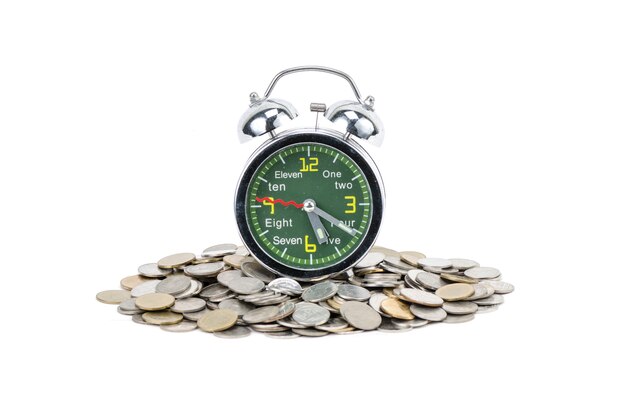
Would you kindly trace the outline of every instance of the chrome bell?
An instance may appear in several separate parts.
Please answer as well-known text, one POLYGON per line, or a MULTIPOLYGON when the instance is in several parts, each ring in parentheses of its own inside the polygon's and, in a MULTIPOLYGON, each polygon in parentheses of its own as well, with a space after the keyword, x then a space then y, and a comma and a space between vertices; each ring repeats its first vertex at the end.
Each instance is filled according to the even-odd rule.
POLYGON ((329 120, 334 123, 336 128, 356 137, 367 141, 377 146, 381 146, 383 141, 384 135, 383 125, 379 117, 375 113, 373 109, 374 98, 370 96, 362 103, 355 101, 340 101, 330 106, 327 110, 324 115, 329 120))
POLYGON ((298 112, 293 105, 286 101, 274 98, 270 99, 268 98, 260 99, 256 93, 250 95, 251 105, 242 116, 239 123, 239 141, 243 143, 272 131, 298 116, 298 112))

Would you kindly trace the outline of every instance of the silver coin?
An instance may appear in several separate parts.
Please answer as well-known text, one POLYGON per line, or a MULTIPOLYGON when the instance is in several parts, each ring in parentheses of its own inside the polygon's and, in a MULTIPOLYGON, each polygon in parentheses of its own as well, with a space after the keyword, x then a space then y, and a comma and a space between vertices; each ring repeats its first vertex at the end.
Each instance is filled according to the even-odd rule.
POLYGON ((225 286, 219 283, 215 283, 203 288, 199 293, 199 297, 207 299, 220 295, 226 294, 231 291, 225 286))
POLYGON ((504 302, 504 298, 503 296, 498 294, 493 295, 483 299, 475 300, 474 303, 481 306, 499 305, 503 303, 504 302))
POLYGON ((422 267, 444 268, 448 268, 453 266, 451 261, 447 259, 435 258, 420 258, 422 259, 418 259, 417 263, 422 267))
POLYGON ((422 268, 422 269, 427 272, 438 274, 445 273, 443 272, 450 274, 462 273, 464 272, 460 272, 458 269, 451 267, 446 268, 432 267, 426 266, 422 268))
POLYGON ((499 307, 501 305, 486 305, 484 306, 479 306, 477 312, 476 310, 476 314, 488 313, 496 311, 499 307))
POLYGON ((415 318, 417 319, 407 320, 399 319, 395 318, 391 318, 391 323, 400 328, 407 328, 412 329, 420 327, 427 325, 429 321, 421 319, 415 318))
POLYGON ((217 277, 217 281, 221 284, 228 287, 228 283, 235 278, 242 277, 243 277, 243 273, 238 269, 234 269, 230 270, 227 270, 219 273, 217 277))
POLYGON ((474 290, 475 288, 474 294, 470 297, 465 300, 469 301, 472 301, 482 299, 491 296, 495 292, 493 288, 487 285, 483 282, 484 283, 474 284, 474 290))
POLYGON ((325 281, 320 283, 315 284, 304 290, 301 297, 304 301, 311 302, 318 302, 329 299, 337 293, 338 287, 335 283, 329 281, 325 281))
POLYGON ((117 309, 118 313, 122 314, 123 315, 132 316, 136 314, 140 314, 145 312, 144 311, 140 309, 134 310, 125 310, 120 307, 120 305, 118 305, 117 309))
POLYGON ((223 256, 235 254, 238 248, 236 244, 219 244, 206 248, 202 253, 202 257, 223 257, 223 256))
POLYGON ((151 293, 156 293, 156 286, 161 282, 160 278, 155 280, 150 280, 142 283, 134 287, 131 291, 131 297, 135 298, 151 293))
POLYGON ((223 261, 216 261, 218 262, 203 263, 194 265, 186 266, 184 270, 184 273, 189 276, 203 277, 214 276, 224 269, 225 265, 223 261))
MULTIPOLYGON (((327 302, 329 301, 320 301, 322 302, 317 302, 318 305, 328 310, 329 310, 329 312, 338 314, 339 312, 338 308, 336 308, 332 306, 327 302)), ((332 297, 331 299, 328 300, 332 300, 332 297)))
POLYGON ((441 279, 439 275, 433 273, 420 271, 416 271, 416 273, 412 273, 414 271, 410 271, 408 275, 409 278, 413 274, 415 279, 419 284, 430 290, 436 290, 448 284, 445 280, 441 279))
POLYGON ((245 277, 235 278, 230 281, 228 285, 228 288, 235 293, 247 295, 256 293, 260 292, 265 289, 265 284, 261 280, 251 277, 243 276, 245 277))
POLYGON ((286 330, 288 331, 276 332, 269 332, 263 334, 269 337, 285 339, 291 339, 300 337, 301 336, 296 333, 295 333, 291 330, 286 330))
POLYGON ((357 269, 361 269, 376 266, 380 263, 385 259, 385 254, 381 252, 368 252, 354 267, 357 269))
POLYGON ((449 315, 442 321, 445 323, 461 323, 470 321, 474 319, 475 315, 475 314, 471 313, 473 314, 457 315, 449 315))
POLYGON ((206 308, 206 301, 200 298, 191 297, 189 298, 179 299, 175 300, 174 305, 170 309, 171 311, 179 313, 189 313, 201 311, 201 310, 206 308))
POLYGON ((255 324, 264 323, 276 317, 279 313, 279 307, 275 305, 265 306, 254 309, 244 314, 242 318, 245 323, 251 324, 255 324))
POLYGON ((219 303, 219 309, 228 309, 232 310, 238 314, 238 316, 242 316, 251 310, 256 309, 254 305, 247 303, 235 298, 234 298, 224 300, 219 303))
POLYGON ((281 277, 283 278, 277 278, 273 280, 268 284, 266 288, 277 293, 281 293, 286 295, 295 296, 300 296, 303 290, 300 284, 295 280, 288 278, 281 277))
POLYGON ((264 267, 260 264, 256 262, 244 262, 241 266, 241 270, 244 275, 254 278, 258 279, 264 283, 269 283, 276 278, 276 275, 264 267))
POLYGON ((262 333, 271 332, 276 332, 287 331, 290 329, 286 327, 276 323, 260 323, 258 324, 250 324, 249 327, 254 330, 258 332, 264 332, 262 333))
POLYGON ((249 254, 249 253, 248 249, 244 246, 238 246, 236 251, 234 253, 235 255, 244 256, 248 256, 249 254))
POLYGON ((421 319, 434 322, 439 322, 445 319, 447 315, 446 311, 440 307, 434 307, 424 306, 416 304, 410 304, 410 310, 412 314, 421 319))
POLYGON ((399 296, 404 300, 409 302, 427 306, 437 307, 443 304, 443 299, 432 293, 416 289, 406 288, 402 288, 399 292, 399 296))
POLYGON ((455 258, 456 259, 450 259, 451 264, 452 262, 452 267, 456 268, 463 271, 474 267, 478 267, 481 265, 477 262, 472 260, 455 258))
POLYGON ((186 319, 197 322, 203 316, 210 311, 210 310, 206 308, 196 312, 191 312, 183 313, 183 317, 186 319))
POLYGON ((283 319, 291 315, 292 315, 295 310, 295 304, 292 302, 286 302, 279 305, 278 306, 278 314, 274 317, 267 321, 270 322, 275 322, 281 319, 283 319))
POLYGON ((483 282, 480 284, 485 284, 493 288, 495 293, 498 294, 506 294, 510 293, 514 291, 514 285, 511 284, 506 282, 495 280, 488 280, 483 282))
POLYGON ((409 270, 415 269, 415 267, 409 264, 397 257, 393 256, 385 257, 385 258, 383 262, 398 269, 404 270, 408 271, 409 270))
POLYGON ((337 295, 341 298, 347 300, 365 301, 369 299, 371 295, 370 291, 362 287, 344 283, 338 286, 337 295))
POLYGON ((131 298, 124 301, 119 304, 119 310, 121 310, 127 312, 132 312, 136 313, 137 312, 141 312, 142 310, 136 307, 135 300, 136 299, 131 297, 131 298))
POLYGON ((302 329, 298 328, 293 328, 292 331, 293 332, 299 335, 309 337, 319 337, 328 335, 329 332, 325 331, 323 331, 313 328, 306 328, 302 329))
POLYGON ((317 329, 329 332, 333 332, 347 328, 348 328, 349 324, 343 318, 335 317, 330 319, 324 324, 316 326, 315 329, 317 329))
POLYGON ((163 277, 167 276, 172 273, 172 269, 163 269, 159 268, 157 263, 150 263, 142 265, 138 268, 138 273, 143 276, 148 277, 163 277))
POLYGON ((175 324, 167 325, 160 325, 160 328, 165 331, 174 332, 189 332, 195 330, 197 327, 197 322, 188 320, 183 320, 180 322, 175 324))
POLYGON ((174 276, 169 276, 161 281, 156 287, 156 291, 160 293, 165 293, 175 295, 185 292, 191 285, 191 280, 188 276, 180 275, 172 275, 174 276))
POLYGON ((378 328, 382 322, 382 317, 378 312, 368 305, 364 303, 355 301, 348 301, 343 304, 340 309, 341 316, 352 326, 358 329, 365 330, 372 330, 378 328))
POLYGON ((447 302, 443 304, 442 308, 450 315, 462 315, 475 313, 478 309, 478 305, 476 303, 468 301, 457 301, 455 302, 447 302))
POLYGON ((404 326, 402 327, 392 323, 390 318, 383 318, 381 323, 377 330, 383 332, 390 333, 405 332, 411 330, 412 330, 412 328, 408 326, 404 326))
POLYGON ((499 277, 501 274, 499 270, 491 267, 475 267, 465 270, 464 273, 465 275, 476 279, 491 279, 499 277))
POLYGON ((133 314, 132 317, 132 321, 136 323, 144 325, 148 325, 148 323, 144 320, 142 315, 143 313, 143 312, 141 313, 133 314))
POLYGON ((321 325, 327 322, 330 318, 330 311, 314 303, 305 302, 297 303, 295 310, 292 315, 294 321, 306 327, 311 327, 321 325))
POLYGON ((373 293, 370 298, 368 303, 375 311, 384 316, 387 316, 380 308, 381 303, 385 300, 389 298, 390 297, 382 293, 373 293))
POLYGON ((234 326, 226 330, 214 332, 213 335, 217 337, 224 338, 241 338, 249 336, 251 332, 251 329, 245 326, 235 325, 234 326))
POLYGON ((191 281, 190 286, 188 289, 181 293, 173 295, 176 299, 182 299, 189 298, 196 295, 201 291, 202 287, 202 286, 201 282, 197 281, 198 280, 192 278, 191 281))
POLYGON ((305 326, 300 324, 296 322, 291 318, 284 318, 286 319, 281 319, 277 320, 277 323, 283 326, 290 328, 306 328, 305 326))
POLYGON ((384 270, 387 272, 392 273, 399 275, 405 275, 407 274, 409 270, 413 270, 413 268, 409 269, 405 269, 394 266, 386 262, 382 262, 379 266, 384 270))

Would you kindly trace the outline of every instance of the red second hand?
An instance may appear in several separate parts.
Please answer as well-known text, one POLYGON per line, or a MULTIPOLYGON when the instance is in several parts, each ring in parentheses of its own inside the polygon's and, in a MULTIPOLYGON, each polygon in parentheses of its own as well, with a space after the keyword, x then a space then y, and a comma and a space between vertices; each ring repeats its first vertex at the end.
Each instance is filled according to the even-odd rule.
POLYGON ((297 203, 294 201, 287 201, 287 202, 281 199, 273 199, 270 197, 264 197, 262 198, 256 197, 256 201, 259 202, 269 201, 273 204, 279 203, 286 207, 290 205, 292 205, 296 207, 297 208, 303 208, 304 204, 297 203))

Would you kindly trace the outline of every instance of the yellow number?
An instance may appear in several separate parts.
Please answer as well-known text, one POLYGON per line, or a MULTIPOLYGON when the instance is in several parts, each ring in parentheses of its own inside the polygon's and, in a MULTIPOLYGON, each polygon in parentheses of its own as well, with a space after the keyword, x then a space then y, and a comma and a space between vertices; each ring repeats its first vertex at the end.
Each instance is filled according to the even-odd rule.
POLYGON ((270 214, 273 215, 274 215, 274 204, 272 201, 274 200, 273 197, 268 197, 269 200, 267 200, 267 199, 263 201, 263 205, 270 206, 270 214))
POLYGON ((301 157, 298 159, 302 162, 302 166, 299 171, 302 172, 316 172, 318 171, 317 167, 319 162, 317 157, 309 157, 309 164, 307 164, 307 162, 305 158, 301 157))
POLYGON ((346 203, 346 206, 351 208, 347 210, 345 210, 345 213, 350 214, 354 214, 356 211, 356 197, 354 196, 345 196, 343 197, 347 200, 351 200, 346 203))
POLYGON ((307 235, 305 235, 305 251, 311 253, 312 253, 316 252, 316 244, 312 243, 309 243, 309 236, 307 235))

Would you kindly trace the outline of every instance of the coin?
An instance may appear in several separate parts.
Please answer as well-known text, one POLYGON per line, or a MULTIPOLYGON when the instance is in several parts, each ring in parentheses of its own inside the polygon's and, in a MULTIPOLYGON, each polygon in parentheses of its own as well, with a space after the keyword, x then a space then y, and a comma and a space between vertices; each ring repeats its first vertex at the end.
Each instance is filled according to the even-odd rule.
POLYGON ((482 282, 478 284, 474 284, 473 286, 475 290, 474 294, 465 300, 471 301, 485 298, 492 295, 494 293, 494 289, 490 286, 487 285, 482 282))
POLYGON ((292 331, 293 332, 299 335, 309 337, 318 337, 325 336, 329 334, 329 332, 320 330, 313 328, 293 328, 292 331))
POLYGON ((148 278, 140 275, 135 275, 123 278, 120 282, 120 286, 125 289, 127 290, 131 290, 138 285, 147 281, 151 279, 148 278))
POLYGON ((443 299, 436 295, 432 293, 416 289, 404 288, 400 290, 400 295, 402 299, 412 303, 414 303, 426 306, 437 307, 443 305, 443 299))
POLYGON ((194 312, 187 312, 183 313, 183 317, 186 319, 197 322, 200 318, 210 311, 210 310, 206 308, 202 309, 202 310, 194 312))
POLYGON ((375 266, 382 262, 385 258, 385 254, 381 252, 374 252, 370 251, 355 265, 355 269, 361 269, 375 266))
POLYGON ((445 319, 447 315, 446 311, 440 307, 434 307, 424 306, 416 304, 410 304, 410 312, 418 318, 429 321, 435 322, 439 322, 445 319))
POLYGON ((452 266, 453 267, 463 271, 474 267, 478 267, 480 266, 478 262, 472 260, 455 258, 456 259, 450 259, 452 266))
POLYGON ((251 277, 244 277, 234 278, 229 282, 228 287, 233 292, 246 295, 260 292, 265 288, 265 284, 261 280, 251 277))
POLYGON ((445 323, 461 323, 470 321, 474 319, 474 314, 467 314, 463 315, 449 315, 442 321, 445 323))
POLYGON ((378 313, 386 316, 386 314, 384 314, 380 308, 380 304, 385 300, 389 298, 390 297, 382 293, 377 292, 372 294, 368 302, 371 308, 372 307, 378 313))
POLYGON ((395 257, 400 258, 400 253, 396 251, 395 250, 380 246, 373 246, 370 250, 370 252, 380 252, 386 255, 384 256, 386 257, 395 257))
POLYGON ((435 294, 440 297, 446 301, 457 301, 466 299, 472 296, 475 291, 473 285, 469 284, 459 283, 453 283, 442 287, 436 290, 435 294))
POLYGON ((447 259, 435 258, 422 258, 417 261, 420 266, 423 267, 446 268, 452 267, 452 263, 451 261, 447 259))
POLYGON ((228 329, 222 331, 218 331, 214 332, 214 336, 221 338, 241 338, 249 336, 251 332, 251 329, 245 326, 235 325, 228 329))
POLYGON ((202 298, 209 299, 216 296, 225 294, 230 292, 228 288, 219 283, 214 283, 202 289, 198 295, 202 298))
POLYGON ((385 257, 385 258, 382 264, 381 262, 381 267, 385 264, 387 264, 391 266, 396 269, 404 271, 413 270, 415 267, 402 260, 400 256, 400 258, 394 256, 385 257))
POLYGON ((347 301, 341 306, 340 311, 341 315, 345 321, 353 327, 362 330, 372 330, 378 328, 382 322, 382 318, 379 313, 367 304, 356 301, 347 301))
POLYGON ((288 331, 276 332, 270 332, 264 333, 267 337, 286 339, 291 339, 300 337, 301 336, 291 330, 286 330, 288 331))
POLYGON ((476 267, 465 270, 464 275, 477 279, 491 279, 499 277, 501 274, 499 270, 491 267, 476 267))
POLYGON ((320 283, 315 284, 304 290, 301 296, 304 301, 311 302, 319 302, 330 298, 337 293, 338 287, 335 283, 329 281, 325 281, 320 283))
POLYGON ((142 314, 143 320, 149 324, 160 325, 169 325, 178 323, 183 320, 183 315, 166 310, 161 310, 163 311, 146 312, 142 314))
POLYGON ((237 313, 229 309, 216 309, 208 312, 199 319, 197 323, 200 329, 206 332, 212 332, 223 331, 233 326, 237 320, 237 313))
POLYGON ((268 306, 265 306, 254 309, 248 312, 243 315, 243 321, 249 324, 253 324, 262 323, 266 322, 276 317, 279 313, 279 307, 276 305, 272 305, 268 306))
POLYGON ((131 298, 131 294, 126 290, 108 290, 100 292, 96 295, 96 299, 101 302, 107 304, 119 304, 126 300, 131 298))
POLYGON ((145 325, 149 324, 144 320, 142 316, 143 315, 143 311, 142 313, 133 314, 131 320, 136 323, 144 325, 145 325))
POLYGON ((232 310, 238 314, 238 316, 242 316, 251 310, 256 309, 254 305, 247 303, 235 298, 230 298, 220 302, 218 308, 221 309, 228 309, 232 310))
POLYGON ((441 279, 439 275, 433 273, 416 270, 411 270, 407 275, 407 277, 412 278, 419 284, 424 287, 431 290, 436 290, 448 284, 445 280, 441 279))
POLYGON ((235 254, 231 255, 228 255, 223 257, 223 261, 228 265, 236 269, 240 269, 242 264, 246 262, 252 261, 255 260, 247 256, 233 255, 235 254))
POLYGON ((474 313, 478 310, 478 306, 476 303, 468 301, 458 301, 454 302, 445 302, 442 307, 448 314, 457 315, 462 315, 467 314, 474 313))
POLYGON ((380 307, 383 312, 390 316, 398 319, 409 320, 416 318, 410 311, 409 306, 405 303, 395 298, 389 298, 381 303, 380 307))
POLYGON ((493 295, 483 299, 476 300, 473 302, 479 305, 484 306, 499 305, 503 303, 504 301, 504 297, 498 294, 493 295))
POLYGON ((344 283, 338 286, 337 295, 343 299, 347 300, 364 301, 368 300, 370 297, 370 291, 362 287, 344 283))
POLYGON ((181 313, 188 313, 197 312, 202 310, 206 308, 206 301, 200 298, 190 297, 191 298, 179 299, 175 300, 174 304, 170 310, 174 312, 181 313))
POLYGON ((209 247, 205 249, 202 253, 202 257, 223 257, 223 256, 235 254, 238 248, 236 244, 225 243, 227 244, 220 244, 209 247))
POLYGON ((297 304, 294 313, 293 311, 292 317, 294 321, 304 326, 309 327, 321 325, 327 322, 330 318, 330 311, 314 303, 302 302, 297 304))
POLYGON ((181 267, 192 262, 195 258, 195 254, 191 253, 177 253, 179 254, 174 254, 163 258, 157 262, 158 266, 163 269, 171 269, 181 267))
POLYGON ((426 325, 430 322, 429 321, 416 318, 417 319, 408 320, 404 320, 393 318, 390 320, 392 324, 400 328, 407 328, 412 329, 421 327, 426 325))
POLYGON ((154 280, 150 280, 134 287, 131 291, 131 297, 139 297, 143 295, 156 292, 156 287, 161 281, 159 278, 154 280))
POLYGON ((276 275, 258 263, 256 262, 244 262, 241 266, 241 271, 247 276, 258 279, 265 283, 269 283, 275 279, 276 275))
POLYGON ((172 271, 168 269, 160 269, 157 263, 149 263, 143 265, 138 268, 138 273, 143 276, 151 278, 156 277, 164 277, 172 273, 172 271))
POLYGON ((135 301, 136 307, 148 311, 154 311, 163 310, 169 308, 174 304, 175 298, 169 294, 159 293, 151 293, 138 297, 135 301))
POLYGON ((405 332, 413 329, 409 326, 404 326, 402 327, 397 324, 392 323, 390 318, 384 318, 382 321, 381 325, 376 329, 379 331, 388 333, 405 332))
POLYGON ((187 320, 183 320, 178 323, 169 325, 162 325, 159 327, 163 330, 170 332, 187 332, 195 330, 197 327, 197 322, 187 320))
POLYGON ((471 284, 478 283, 478 280, 470 277, 463 274, 456 274, 444 272, 440 273, 441 278, 447 281, 455 283, 469 283, 471 284))
POLYGON ((222 270, 223 270, 225 265, 223 261, 218 261, 216 262, 204 263, 186 266, 184 270, 184 273, 189 276, 203 277, 214 276, 218 274, 222 270))
POLYGON ((228 270, 220 272, 217 276, 217 281, 221 284, 225 286, 228 286, 228 284, 232 279, 240 277, 243 277, 243 273, 238 269, 234 269, 232 270, 228 270))
POLYGON ((292 279, 283 277, 275 279, 268 283, 266 288, 277 293, 280 293, 292 296, 300 296, 303 290, 300 284, 296 281, 292 279))
POLYGON ((496 294, 506 294, 510 293, 514 291, 514 285, 511 284, 506 282, 494 280, 488 280, 480 283, 488 284, 486 285, 491 286, 496 294))
POLYGON ((156 292, 169 294, 174 295, 181 293, 187 290, 191 285, 191 280, 188 276, 180 275, 175 275, 173 276, 169 276, 161 281, 155 288, 156 292))
POLYGON ((132 314, 140 312, 142 312, 142 310, 136 307, 135 298, 129 298, 119 304, 119 310, 126 312, 130 312, 125 314, 132 314))
POLYGON ((348 322, 343 319, 338 317, 335 317, 330 319, 324 324, 316 326, 315 328, 321 330, 329 332, 333 332, 345 329, 349 326, 348 322))

